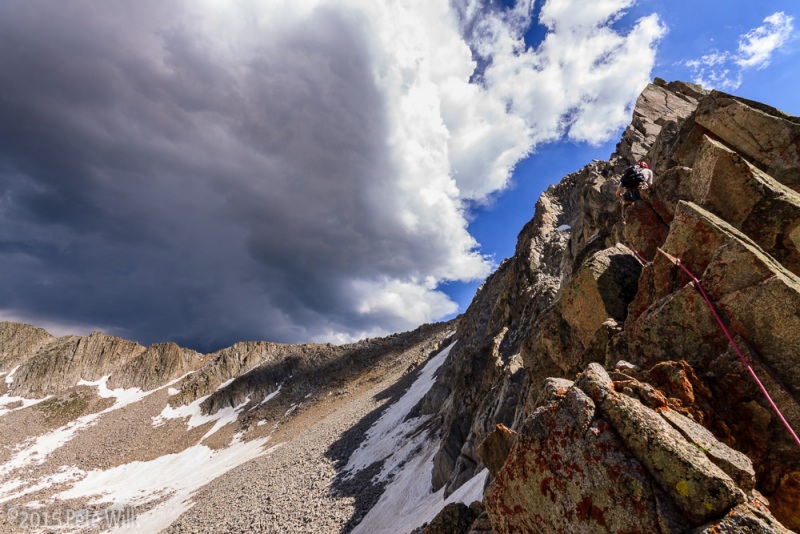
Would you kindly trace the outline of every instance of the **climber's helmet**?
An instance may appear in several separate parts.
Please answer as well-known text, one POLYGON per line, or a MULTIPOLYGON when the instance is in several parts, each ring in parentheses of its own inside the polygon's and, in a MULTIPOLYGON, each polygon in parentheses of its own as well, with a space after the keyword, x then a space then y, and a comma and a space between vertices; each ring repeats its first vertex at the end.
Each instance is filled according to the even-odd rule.
POLYGON ((643 161, 641 161, 637 163, 638 166, 646 169, 649 168, 647 163, 643 161))

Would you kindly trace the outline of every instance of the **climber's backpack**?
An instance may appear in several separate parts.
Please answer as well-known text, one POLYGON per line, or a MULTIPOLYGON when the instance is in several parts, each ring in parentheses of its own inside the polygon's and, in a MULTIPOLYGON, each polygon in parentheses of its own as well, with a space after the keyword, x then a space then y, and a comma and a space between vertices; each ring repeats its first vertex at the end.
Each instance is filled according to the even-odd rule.
POLYGON ((627 189, 631 189, 636 188, 641 184, 645 182, 645 180, 640 168, 641 167, 636 166, 628 167, 622 176, 620 181, 621 185, 627 189))

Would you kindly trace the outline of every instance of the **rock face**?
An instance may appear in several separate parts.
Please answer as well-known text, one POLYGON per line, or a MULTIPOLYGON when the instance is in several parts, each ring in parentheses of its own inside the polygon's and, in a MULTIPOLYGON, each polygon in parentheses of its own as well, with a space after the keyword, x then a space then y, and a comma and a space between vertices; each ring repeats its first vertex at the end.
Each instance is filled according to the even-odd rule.
POLYGON ((797 506, 800 501, 800 472, 793 472, 785 475, 781 482, 776 496, 771 503, 770 509, 776 517, 785 525, 792 527, 796 529, 800 529, 800 507, 797 506))
POLYGON ((784 532, 784 528, 769 514, 753 505, 762 498, 751 491, 755 479, 751 460, 720 442, 699 424, 664 407, 652 409, 630 393, 647 385, 630 380, 614 382, 599 364, 593 363, 567 388, 546 388, 538 400, 535 411, 526 421, 508 459, 487 491, 485 499, 494 532, 726 532, 784 532))
POLYGON ((722 140, 734 150, 758 165, 773 179, 788 186, 796 191, 800 190, 800 118, 785 114, 774 108, 760 103, 739 98, 716 91, 710 94, 702 103, 695 114, 694 122, 722 140))
POLYGON ((477 452, 481 461, 488 469, 492 476, 496 476, 502 468, 506 461, 518 434, 499 423, 493 432, 489 434, 485 440, 478 447, 477 452))
POLYGON ((13 391, 17 394, 40 396, 61 392, 75 385, 79 380, 95 381, 111 374, 122 367, 126 362, 147 350, 137 343, 96 332, 87 337, 71 336, 51 339, 49 343, 44 344, 22 363, 14 374, 13 391))
POLYGON ((666 125, 668 130, 672 130, 669 125, 690 115, 696 108, 700 99, 705 95, 705 91, 699 86, 682 82, 675 82, 667 83, 663 80, 657 78, 654 83, 646 87, 637 100, 634 110, 632 122, 625 130, 622 141, 617 147, 617 155, 627 162, 635 162, 646 158, 653 143, 664 140, 657 138, 666 125))
POLYGON ((657 80, 638 99, 632 122, 608 162, 595 162, 548 189, 537 202, 534 219, 521 231, 516 251, 484 284, 461 322, 457 344, 434 390, 448 395, 439 412, 444 431, 433 474, 433 486, 451 492, 486 465, 494 478, 486 494, 486 510, 496 532, 712 532, 719 531, 778 532, 797 527, 796 473, 800 472, 800 451, 748 374, 694 283, 675 262, 676 257, 701 280, 704 291, 791 425, 800 430, 800 281, 798 277, 800 233, 799 120, 764 105, 687 84, 657 80), (624 222, 614 194, 617 177, 627 165, 642 159, 650 162, 656 176, 643 201, 627 209, 624 222), (494 428, 500 422, 516 433, 510 450, 494 428), (509 389, 512 367, 520 379, 509 389), (508 459, 498 471, 498 457, 508 459), (521 357, 524 369, 512 366, 521 357))
MULTIPOLYGON (((432 351, 438 349, 453 330, 453 323, 438 323, 419 327, 415 331, 338 346, 328 344, 282 345, 269 343, 239 344, 215 354, 207 364, 182 383, 180 392, 176 397, 186 403, 213 392, 200 404, 205 413, 215 413, 220 409, 237 406, 256 398, 262 398, 273 393, 279 388, 285 396, 301 400, 312 394, 322 386, 333 387, 340 383, 344 383, 378 364, 382 360, 403 352, 408 357, 424 358, 432 351), (225 375, 234 376, 224 388, 218 388, 218 381, 225 375), (223 361, 231 359, 235 355, 242 357, 233 364, 222 365, 223 361), (258 364, 244 369, 243 362, 256 360, 258 364)), ((255 406, 244 422, 257 419, 263 415, 255 406)))
POLYGON ((573 376, 590 361, 605 361, 605 345, 618 324, 624 322, 628 304, 635 296, 641 265, 629 248, 618 244, 594 254, 583 262, 563 289, 560 297, 553 307, 542 314, 533 325, 531 334, 520 350, 527 368, 532 370, 532 376, 541 380, 547 373, 559 376, 573 376))
POLYGON ((461 532, 465 533, 469 532, 473 522, 477 519, 478 515, 476 511, 462 503, 452 503, 445 506, 433 521, 423 530, 423 534, 449 534, 455 532, 461 532))
MULTIPOLYGON (((525 423, 510 457, 486 494, 486 505, 495 532, 659 532, 659 501, 647 471, 636 459, 609 422, 598 416, 596 404, 582 389, 572 386, 565 391, 544 395, 540 398, 535 411, 525 423)), ((663 510, 662 515, 675 515, 675 511, 663 510)))
POLYGON ((55 339, 43 329, 23 324, 7 322, 0 322, 0 366, 7 371, 14 368, 31 354, 36 352, 43 346, 48 344, 55 339))

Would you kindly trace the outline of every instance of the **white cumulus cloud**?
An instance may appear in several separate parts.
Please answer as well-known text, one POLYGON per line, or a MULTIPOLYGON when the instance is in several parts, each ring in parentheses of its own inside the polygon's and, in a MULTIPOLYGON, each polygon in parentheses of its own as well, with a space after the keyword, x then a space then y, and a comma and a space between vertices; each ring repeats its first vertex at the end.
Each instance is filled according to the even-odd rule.
POLYGON ((724 90, 735 90, 742 84, 744 72, 751 69, 764 69, 769 65, 773 54, 783 46, 791 37, 794 30, 793 17, 781 12, 777 12, 763 19, 764 24, 744 33, 739 37, 737 50, 733 51, 725 51, 715 50, 698 58, 684 62, 691 69, 694 81, 708 88, 716 88, 724 90))
POLYGON ((523 40, 524 24, 520 25, 518 16, 509 23, 503 12, 485 18, 479 24, 483 31, 479 32, 476 49, 491 59, 483 77, 488 97, 502 102, 514 116, 522 120, 527 132, 529 146, 556 139, 565 134, 572 140, 599 143, 608 139, 630 120, 630 106, 649 80, 658 41, 665 34, 665 28, 656 14, 639 19, 626 34, 610 26, 633 2, 629 0, 605 0, 601 2, 559 1, 550 0, 542 7, 540 21, 548 30, 543 41, 534 47, 526 47, 523 40))

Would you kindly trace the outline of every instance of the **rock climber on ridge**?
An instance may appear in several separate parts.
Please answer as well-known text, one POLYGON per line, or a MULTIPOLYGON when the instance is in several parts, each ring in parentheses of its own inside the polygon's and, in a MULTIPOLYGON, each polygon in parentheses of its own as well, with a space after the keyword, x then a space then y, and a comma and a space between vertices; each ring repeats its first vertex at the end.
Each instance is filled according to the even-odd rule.
POLYGON ((653 180, 653 171, 649 169, 648 164, 642 160, 637 163, 627 168, 620 179, 620 183, 616 191, 616 197, 622 196, 622 204, 623 216, 625 206, 633 204, 641 199, 639 188, 645 189, 651 185, 653 180))

